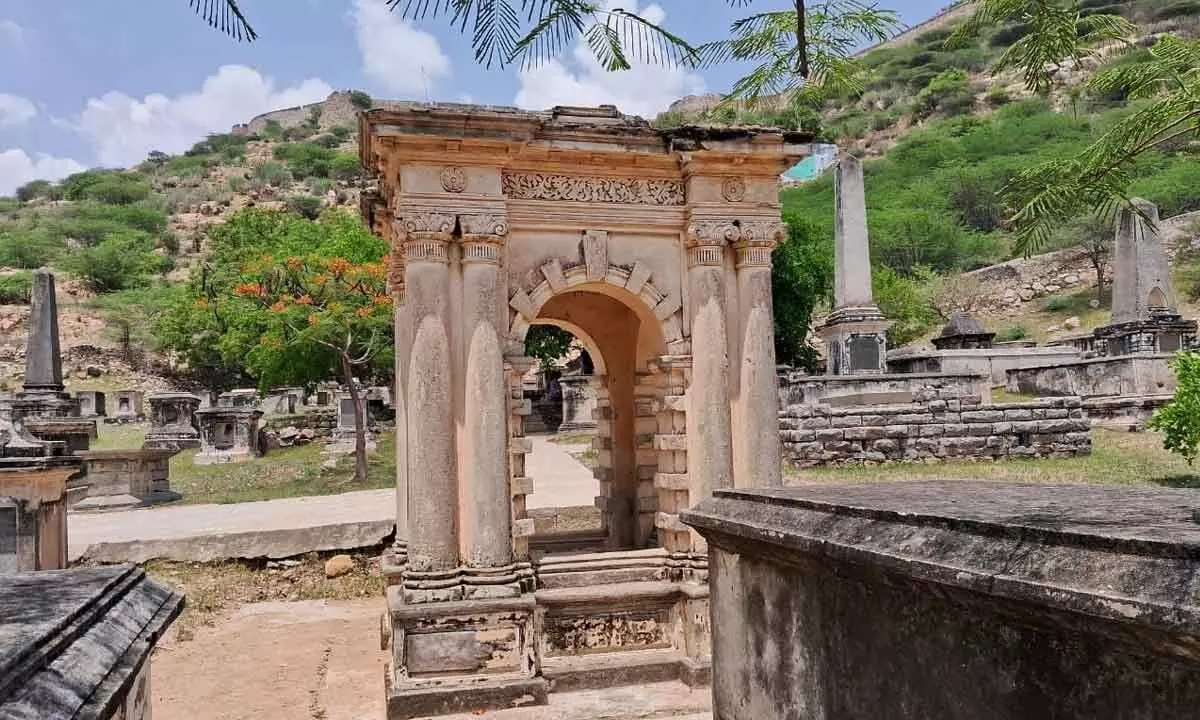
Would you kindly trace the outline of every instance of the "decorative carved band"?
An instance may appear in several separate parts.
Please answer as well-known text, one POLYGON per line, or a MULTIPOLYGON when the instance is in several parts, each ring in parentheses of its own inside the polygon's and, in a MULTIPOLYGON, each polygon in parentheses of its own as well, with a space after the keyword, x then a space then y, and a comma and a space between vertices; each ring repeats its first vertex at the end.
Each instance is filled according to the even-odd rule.
POLYGON ((749 245, 736 247, 736 268, 751 267, 767 267, 771 266, 772 247, 761 245, 749 245))
POLYGON ((405 231, 410 235, 416 234, 421 235, 442 235, 448 237, 454 230, 456 217, 451 214, 436 212, 404 212, 403 219, 405 231))
POLYGON ((500 243, 493 241, 464 240, 461 261, 465 264, 477 263, 488 264, 499 264, 501 256, 502 247, 500 243))
POLYGON ((414 239, 410 236, 409 240, 404 243, 405 260, 406 264, 417 262, 449 263, 447 241, 436 239, 414 239))
POLYGON ((723 247, 718 245, 699 245, 688 248, 687 253, 687 257, 688 267, 703 266, 719 266, 723 264, 723 247))
POLYGON ((703 245, 723 245, 736 240, 740 237, 740 228, 732 222, 707 220, 693 221, 687 228, 688 246, 703 245))
POLYGON ((745 221, 741 223, 740 234, 740 243, 748 245, 764 245, 772 247, 783 241, 786 237, 787 231, 785 224, 776 220, 758 220, 756 221, 745 221))
POLYGON ((662 179, 583 177, 529 173, 511 173, 505 172, 502 181, 504 195, 510 198, 520 199, 679 206, 685 204, 686 196, 682 182, 662 179))

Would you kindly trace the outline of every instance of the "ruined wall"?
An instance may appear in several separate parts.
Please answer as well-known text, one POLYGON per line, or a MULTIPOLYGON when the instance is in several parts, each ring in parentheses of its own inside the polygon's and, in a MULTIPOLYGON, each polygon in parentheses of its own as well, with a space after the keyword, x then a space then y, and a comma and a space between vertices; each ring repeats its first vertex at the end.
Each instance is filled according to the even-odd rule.
POLYGON ((1006 372, 1008 391, 1041 396, 1054 395, 1075 395, 1085 397, 1153 395, 1173 393, 1178 382, 1167 364, 1170 354, 1141 354, 1066 362, 1054 366, 1010 369, 1006 372))
POLYGON ((1091 447, 1090 425, 1078 397, 1039 399, 1031 402, 982 405, 979 397, 956 400, 930 400, 922 403, 834 408, 824 405, 790 405, 781 414, 780 426, 785 460, 797 467, 895 461, 910 462, 929 459, 1031 457, 1058 457, 1090 454, 1091 447))
POLYGON ((866 375, 809 375, 799 371, 785 370, 778 375, 780 407, 784 408, 794 405, 814 405, 820 402, 837 404, 837 398, 871 396, 881 397, 885 394, 895 396, 890 402, 924 402, 935 399, 947 400, 973 396, 988 399, 990 395, 990 379, 982 373, 947 374, 939 373, 897 373, 866 375))

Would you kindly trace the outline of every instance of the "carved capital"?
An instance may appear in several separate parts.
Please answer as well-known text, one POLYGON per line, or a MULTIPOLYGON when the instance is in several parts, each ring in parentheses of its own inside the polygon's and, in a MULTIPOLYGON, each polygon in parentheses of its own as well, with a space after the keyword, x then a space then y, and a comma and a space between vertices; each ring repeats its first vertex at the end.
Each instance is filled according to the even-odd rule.
POLYGON ((782 222, 770 220, 742 221, 740 238, 735 244, 736 268, 751 267, 770 267, 772 250, 786 238, 786 225, 782 222))
POLYGON ((463 214, 458 216, 459 225, 464 237, 475 236, 503 236, 508 234, 508 225, 506 216, 494 214, 463 214))
POLYGON ((687 228, 687 258, 689 267, 704 265, 717 266, 723 264, 724 248, 731 242, 736 241, 740 234, 739 228, 731 222, 720 220, 693 220, 687 228))
POLYGON ((440 239, 448 240, 455 227, 455 216, 451 214, 431 211, 417 211, 413 212, 404 212, 403 221, 405 231, 409 237, 444 236, 440 239))

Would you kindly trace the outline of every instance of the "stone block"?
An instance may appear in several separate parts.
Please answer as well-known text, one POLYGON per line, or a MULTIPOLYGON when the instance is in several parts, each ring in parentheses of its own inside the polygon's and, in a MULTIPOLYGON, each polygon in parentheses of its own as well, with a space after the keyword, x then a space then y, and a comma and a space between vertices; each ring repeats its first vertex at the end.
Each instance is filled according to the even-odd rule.
POLYGON ((902 439, 915 436, 918 430, 919 426, 900 425, 886 425, 883 429, 885 438, 902 439))
POLYGON ((907 424, 924 424, 933 422, 932 414, 928 413, 909 413, 895 416, 895 422, 907 424))
POLYGON ((931 424, 918 426, 919 430, 919 437, 940 437, 945 433, 946 426, 939 424, 931 424))
POLYGON ((816 439, 816 431, 808 430, 785 430, 781 432, 781 437, 784 442, 791 442, 795 443, 802 442, 810 442, 816 439))
POLYGON ((871 447, 874 451, 890 455, 897 452, 899 449, 899 443, 891 439, 878 439, 871 443, 871 447))
POLYGON ((1074 432, 1080 430, 1078 421, 1064 419, 1060 420, 1044 420, 1037 423, 1039 433, 1059 433, 1074 432))
POLYGON ((961 423, 955 423, 942 425, 943 429, 942 435, 949 437, 959 437, 967 434, 967 426, 961 423))
POLYGON ((992 423, 1002 421, 1006 419, 1004 411, 986 410, 973 410, 971 411, 962 411, 961 418, 963 422, 972 423, 992 423))
POLYGON ((839 441, 844 439, 846 430, 842 429, 831 428, 829 429, 823 429, 814 431, 815 439, 820 442, 839 441))
POLYGON ((830 427, 830 419, 827 417, 809 417, 800 421, 799 426, 803 429, 821 429, 830 427))
POLYGON ((989 422, 978 422, 974 423, 968 423, 964 425, 967 435, 972 436, 987 436, 993 434, 993 430, 994 424, 989 422))
POLYGON ((1016 421, 1027 421, 1033 419, 1033 413, 1032 409, 1008 409, 1003 412, 1004 418, 1005 420, 1016 421))
POLYGON ((861 416, 855 415, 835 415, 830 418, 830 426, 836 428, 845 428, 861 426, 862 422, 861 416))

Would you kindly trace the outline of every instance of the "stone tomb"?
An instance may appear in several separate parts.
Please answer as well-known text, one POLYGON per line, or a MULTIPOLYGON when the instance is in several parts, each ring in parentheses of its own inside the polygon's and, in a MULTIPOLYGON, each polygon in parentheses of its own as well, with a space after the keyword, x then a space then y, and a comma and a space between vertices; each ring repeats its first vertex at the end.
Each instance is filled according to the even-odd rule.
POLYGON ((87 496, 73 505, 73 510, 105 510, 148 505, 179 500, 182 496, 169 488, 169 459, 179 452, 174 447, 163 449, 125 449, 79 452, 84 464, 84 475, 81 481, 87 485, 87 496))
POLYGON ((144 570, 129 565, 17 574, 0 581, 0 718, 92 718, 96 720, 148 720, 151 716, 151 653, 159 639, 183 609, 183 596, 146 576, 144 570))
POLYGON ((123 390, 115 393, 114 402, 114 411, 109 420, 119 423, 138 422, 144 418, 143 404, 144 392, 137 390, 123 390))
POLYGON ((777 486, 781 481, 777 391, 772 337, 771 250, 784 235, 778 202, 778 174, 811 151, 809 136, 769 129, 688 127, 663 132, 609 107, 528 112, 507 108, 402 104, 360 116, 361 160, 378 179, 379 193, 363 195, 363 217, 376 234, 392 243, 390 285, 396 297, 397 548, 388 563, 391 654, 388 713, 393 718, 544 702, 548 690, 678 677, 699 684, 709 677, 706 548, 678 519, 679 512, 721 487, 777 486), (539 479, 526 476, 524 375, 535 361, 523 355, 525 334, 532 324, 554 324, 577 337, 596 365, 597 504, 605 522, 600 552, 586 555, 534 555, 525 498, 539 479))
POLYGON ((73 394, 79 405, 80 416, 86 418, 104 417, 106 414, 106 400, 105 393, 97 391, 76 391, 73 394))
POLYGON ((257 390, 252 388, 242 388, 224 392, 218 396, 217 406, 225 408, 248 408, 252 407, 261 409, 261 402, 259 394, 257 390))
POLYGON ((261 441, 259 424, 263 414, 257 407, 233 407, 219 406, 202 409, 195 412, 200 434, 200 452, 193 457, 194 464, 202 465, 243 462, 262 455, 264 450, 261 441))
POLYGON ((201 404, 201 397, 187 393, 157 393, 149 396, 148 400, 151 410, 151 426, 145 437, 143 448, 152 449, 165 449, 177 451, 189 448, 199 448, 201 444, 196 414, 201 404))
POLYGON ((733 719, 801 718, 919 720, 1106 720, 1195 718, 1200 701, 1200 587, 1193 581, 1200 569, 1200 536, 1194 490, 929 481, 722 492, 682 515, 710 544, 714 717, 733 719))
POLYGON ((559 434, 594 431, 598 425, 595 416, 597 410, 599 383, 594 375, 571 374, 560 376, 559 381, 562 397, 562 420, 557 429, 559 434))

